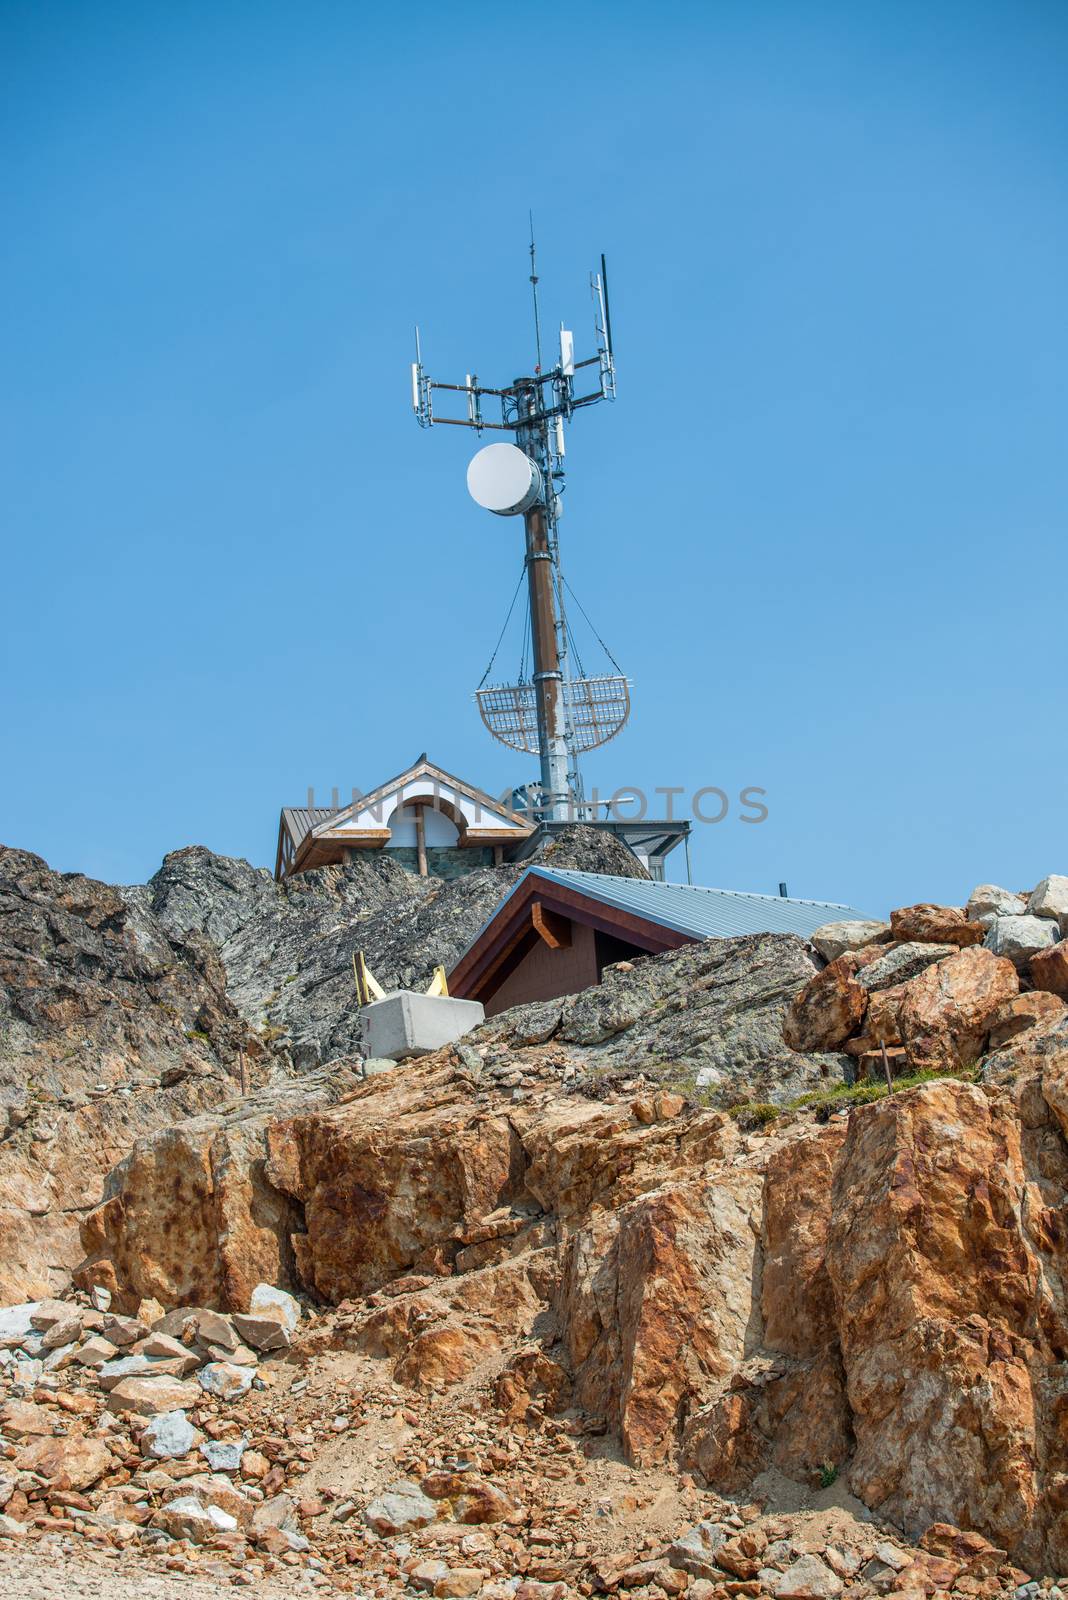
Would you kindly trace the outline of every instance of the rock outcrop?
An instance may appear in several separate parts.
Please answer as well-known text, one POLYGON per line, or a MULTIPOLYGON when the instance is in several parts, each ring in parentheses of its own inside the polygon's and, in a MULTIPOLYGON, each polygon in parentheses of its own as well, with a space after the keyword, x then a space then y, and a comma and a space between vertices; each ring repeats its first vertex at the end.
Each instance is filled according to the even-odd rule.
POLYGON ((1038 886, 1029 902, 1038 913, 1020 915, 1015 908, 1025 900, 989 884, 976 888, 965 909, 924 903, 891 912, 889 940, 859 944, 870 923, 835 924, 830 948, 842 951, 808 981, 791 1001, 785 1016, 782 1033, 789 1046, 806 1052, 842 1050, 857 1061, 861 1075, 883 1071, 892 1049, 894 1071, 916 1074, 972 1068, 988 1051, 999 1049, 1024 1028, 1055 1019, 1068 979, 1058 921, 1060 879, 1051 877, 1038 886), (1045 991, 1046 998, 1038 1005, 1020 997, 1021 988, 1045 991))
MULTIPOLYGON (((522 1094, 499 1084, 471 1045, 371 1080, 332 1107, 267 1120, 264 1181, 277 1192, 270 1260, 289 1261, 290 1284, 339 1309, 331 1339, 388 1362, 395 1382, 427 1393, 474 1380, 495 1385, 507 1410, 523 1410, 523 1393, 539 1392, 607 1425, 635 1465, 681 1462, 718 1490, 740 1493, 769 1468, 810 1484, 841 1470, 862 1501, 915 1536, 936 1519, 975 1528, 1034 1571, 1068 1566, 1068 1531, 1060 1501, 1061 1364, 1068 1346, 1068 1267, 1060 1218, 1068 1201, 1068 1021, 1018 1035, 1011 1082, 938 1080, 814 1124, 803 1111, 747 1136, 725 1112, 693 1107, 652 1083, 590 1099, 588 1083, 564 1082, 557 1045, 517 1047, 510 1060, 522 1071, 522 1094), (1047 1041, 1028 1067, 1019 1040, 1047 1041)), ((135 1297, 163 1287, 171 1247, 162 1223, 169 1179, 136 1158, 108 1220, 112 1281, 135 1297)), ((190 1195, 200 1296, 216 1260, 220 1305, 234 1304, 265 1261, 238 1187, 228 1215, 190 1195)), ((84 1280, 100 1282, 101 1256, 84 1280)))
POLYGON ((171 937, 151 915, 131 905, 114 888, 76 874, 57 874, 28 852, 0 848, 0 1258, 0 1300, 21 1299, 61 1288, 79 1257, 78 1220, 101 1199, 104 1177, 140 1135, 178 1121, 234 1092, 239 1078, 238 1049, 246 1048, 249 1073, 258 1071, 264 1053, 226 994, 226 976, 212 943, 193 931, 183 940, 171 937))
MULTIPOLYGON (((356 1053, 359 1045, 359 1017, 353 1002, 352 953, 358 947, 384 988, 425 988, 438 964, 450 967, 525 869, 523 864, 484 868, 455 879, 418 878, 396 863, 388 851, 368 852, 349 865, 312 870, 276 884, 270 873, 197 846, 170 853, 147 886, 121 891, 132 903, 146 910, 173 937, 184 941, 193 931, 207 936, 219 952, 233 1003, 252 1026, 287 1042, 298 1070, 356 1053)), ((542 859, 556 866, 628 876, 647 876, 634 855, 615 838, 576 825, 547 844, 542 859)))

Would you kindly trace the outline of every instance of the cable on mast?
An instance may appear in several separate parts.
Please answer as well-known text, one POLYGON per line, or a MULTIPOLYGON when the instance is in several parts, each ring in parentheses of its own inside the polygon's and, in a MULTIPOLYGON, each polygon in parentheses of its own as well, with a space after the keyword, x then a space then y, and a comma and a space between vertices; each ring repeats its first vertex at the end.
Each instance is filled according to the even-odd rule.
POLYGON ((526 575, 525 563, 521 570, 504 623, 488 664, 478 686, 479 690, 483 687, 492 669, 510 621, 518 596, 526 575))

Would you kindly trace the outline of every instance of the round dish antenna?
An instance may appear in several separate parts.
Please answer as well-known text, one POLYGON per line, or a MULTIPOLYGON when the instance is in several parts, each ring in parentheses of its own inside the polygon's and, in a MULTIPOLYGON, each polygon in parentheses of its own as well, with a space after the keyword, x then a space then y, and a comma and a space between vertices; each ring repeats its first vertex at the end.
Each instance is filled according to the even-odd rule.
POLYGON ((542 474, 537 464, 521 449, 511 443, 495 443, 482 448, 471 461, 467 470, 467 485, 472 498, 483 508, 502 516, 510 516, 524 513, 540 498, 542 491, 542 474))

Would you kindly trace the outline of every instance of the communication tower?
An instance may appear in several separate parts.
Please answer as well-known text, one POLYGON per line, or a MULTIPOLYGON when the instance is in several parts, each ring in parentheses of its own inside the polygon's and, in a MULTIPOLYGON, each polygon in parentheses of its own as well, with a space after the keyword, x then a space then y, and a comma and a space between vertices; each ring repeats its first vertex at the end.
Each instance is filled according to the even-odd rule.
POLYGON ((469 373, 462 384, 434 381, 424 371, 418 327, 411 373, 413 410, 422 428, 438 423, 511 434, 515 442, 492 442, 476 452, 467 469, 468 490, 476 503, 497 516, 522 516, 525 530, 525 567, 533 672, 516 683, 481 684, 475 695, 485 727, 502 744, 540 758, 540 795, 532 809, 549 822, 585 817, 579 755, 606 743, 622 729, 630 712, 629 683, 609 653, 615 673, 593 676, 571 671, 564 579, 560 560, 559 529, 565 480, 565 427, 580 409, 616 397, 616 383, 605 258, 589 280, 595 309, 596 354, 576 362, 573 333, 560 325, 558 361, 543 370, 535 247, 532 227, 530 249, 536 361, 532 375, 516 377, 507 387, 487 387, 469 373), (436 415, 435 392, 465 396, 466 415, 436 415), (482 409, 484 401, 499 402, 501 421, 488 420, 482 409))

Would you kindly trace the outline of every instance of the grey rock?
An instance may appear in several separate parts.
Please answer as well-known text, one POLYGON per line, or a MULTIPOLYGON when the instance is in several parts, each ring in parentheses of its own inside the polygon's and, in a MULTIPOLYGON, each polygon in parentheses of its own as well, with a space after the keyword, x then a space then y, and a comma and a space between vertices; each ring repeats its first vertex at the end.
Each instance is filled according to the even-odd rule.
POLYGON ((235 1531, 238 1526, 237 1520, 218 1506, 204 1503, 194 1495, 182 1495, 172 1500, 156 1512, 153 1518, 153 1525, 169 1534, 173 1538, 184 1538, 198 1544, 214 1538, 218 1533, 235 1531))
POLYGON ((438 1506, 423 1493, 419 1486, 413 1482, 401 1480, 393 1484, 391 1488, 370 1502, 364 1512, 364 1520, 378 1534, 388 1536, 407 1532, 429 1525, 437 1519, 438 1506))
POLYGON ((239 1366, 224 1361, 210 1362, 196 1374, 198 1383, 207 1392, 220 1398, 230 1400, 238 1398, 251 1388, 254 1375, 254 1368, 247 1366, 239 1366))
POLYGON ((908 981, 933 964, 956 954, 956 946, 910 942, 897 946, 858 971, 854 980, 870 994, 908 981))
POLYGON ((717 1578, 721 1576, 714 1560, 714 1554, 727 1536, 728 1530, 720 1524, 712 1521, 703 1521, 676 1539, 667 1549, 667 1559, 671 1566, 699 1578, 717 1578))
POLYGON ((1068 916, 1068 876, 1060 875, 1051 875, 1042 880, 1036 887, 1029 898, 1027 909, 1031 915, 1057 920, 1063 916, 1068 916))
POLYGON ((32 1301, 0 1308, 0 1340, 12 1340, 21 1339, 33 1331, 33 1318, 44 1302, 32 1301))
POLYGON ((397 1063, 391 1059, 381 1058, 370 1058, 363 1061, 361 1067, 361 1075, 365 1079, 395 1070, 397 1063))
POLYGON ((236 1440, 211 1440, 200 1444, 200 1453, 205 1459, 213 1471, 228 1473, 239 1471, 242 1457, 248 1445, 247 1437, 236 1440))
POLYGON ((140 1446, 143 1455, 155 1460, 178 1459, 186 1455, 195 1448, 203 1436, 192 1424, 184 1410, 180 1409, 160 1414, 150 1420, 141 1435, 140 1446))
POLYGON ((983 884, 975 887, 968 899, 965 912, 969 920, 978 920, 988 926, 992 919, 1000 915, 1023 915, 1027 909, 1026 897, 995 885, 983 884))
POLYGON ((1047 917, 1025 916, 998 916, 988 931, 983 944, 994 953, 1011 960, 1018 969, 1024 969, 1033 955, 1058 941, 1059 934, 1058 925, 1047 917))
POLYGON ((830 962, 847 951, 861 948, 866 945, 887 942, 891 936, 890 924, 881 921, 857 919, 825 923, 811 935, 810 941, 825 960, 830 962))
POLYGON ((842 1580, 815 1554, 804 1554, 779 1576, 773 1591, 778 1600, 834 1600, 843 1590, 842 1580))
POLYGON ((291 1334, 295 1331, 302 1315, 302 1311, 299 1301, 291 1294, 276 1286, 262 1282, 253 1289, 250 1299, 250 1312, 270 1315, 273 1311, 280 1313, 284 1327, 291 1334))
POLYGON ((551 1007, 556 1013, 553 1042, 571 1046, 572 1060, 592 1073, 636 1074, 680 1083, 711 1067, 722 1074, 722 1086, 711 1090, 711 1098, 751 1098, 783 1103, 844 1069, 841 1057, 794 1052, 783 1043, 782 1020, 786 1004, 818 968, 802 940, 788 934, 757 934, 733 939, 712 939, 606 969, 602 983, 577 995, 499 1013, 467 1037, 469 1045, 512 1044, 529 1037, 532 1012, 541 1031, 551 1007))
POLYGON ((186 1376, 190 1366, 190 1358, 180 1359, 156 1359, 140 1354, 133 1354, 106 1362, 97 1369, 97 1377, 101 1387, 109 1391, 128 1378, 168 1376, 180 1378, 186 1376))

